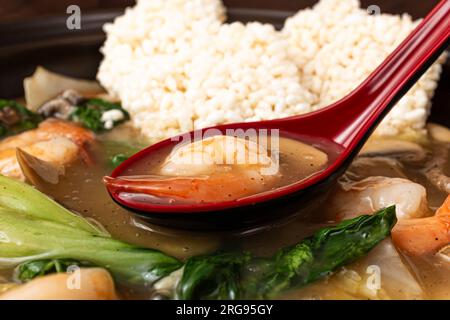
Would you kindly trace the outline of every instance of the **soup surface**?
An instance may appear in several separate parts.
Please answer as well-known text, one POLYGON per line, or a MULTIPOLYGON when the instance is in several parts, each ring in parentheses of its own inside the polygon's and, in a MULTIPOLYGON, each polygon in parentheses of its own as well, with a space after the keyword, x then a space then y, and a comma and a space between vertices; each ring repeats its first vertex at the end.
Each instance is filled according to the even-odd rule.
MULTIPOLYGON (((382 179, 401 178, 424 186, 429 207, 433 210, 441 205, 447 194, 436 187, 424 174, 430 160, 441 156, 444 149, 446 160, 449 155, 448 143, 431 140, 420 145, 415 143, 396 140, 376 140, 369 143, 342 179, 339 186, 322 202, 317 210, 288 221, 277 221, 254 230, 239 230, 224 232, 194 232, 169 229, 144 223, 112 201, 107 192, 102 181, 103 176, 108 175, 113 169, 109 163, 110 156, 127 150, 130 141, 124 133, 131 136, 135 144, 141 144, 134 131, 118 127, 122 141, 115 140, 115 131, 101 137, 90 150, 95 160, 90 166, 80 161, 70 165, 57 184, 42 184, 37 188, 72 210, 101 224, 116 238, 135 244, 159 250, 184 260, 189 257, 213 252, 220 249, 247 250, 259 256, 269 256, 279 249, 298 242, 321 227, 335 225, 341 218, 336 214, 343 211, 344 205, 339 203, 341 195, 349 190, 351 185, 372 177, 382 179)), ((278 298, 299 299, 450 299, 450 264, 443 256, 432 253, 419 256, 411 256, 394 245, 389 237, 365 257, 329 276, 303 288, 292 290, 278 298)), ((288 139, 281 139, 280 171, 286 174, 280 185, 291 183, 312 174, 317 170, 305 170, 312 160, 304 155, 305 145, 288 139), (297 166, 299 161, 306 166, 297 166)), ((119 288, 121 298, 153 298, 157 293, 139 285, 119 288)), ((172 150, 160 153, 160 158, 138 164, 129 174, 152 174, 172 150)), ((356 210, 358 205, 357 200, 372 195, 355 193, 345 205, 356 210)), ((0 276, 0 281, 10 282, 14 270, 2 270, 0 276)), ((400 184, 399 190, 376 191, 398 194, 411 192, 400 184)), ((447 160, 444 167, 445 174, 450 171, 450 166, 447 160)), ((385 180, 380 180, 376 186, 382 186, 385 180)), ((321 153, 316 149, 308 148, 314 153, 321 153)))

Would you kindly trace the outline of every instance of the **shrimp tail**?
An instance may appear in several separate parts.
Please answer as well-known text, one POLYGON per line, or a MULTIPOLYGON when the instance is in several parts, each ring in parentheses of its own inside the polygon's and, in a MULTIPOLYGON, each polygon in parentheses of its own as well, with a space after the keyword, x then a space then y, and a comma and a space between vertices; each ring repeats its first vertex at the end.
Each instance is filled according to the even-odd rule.
POLYGON ((104 182, 109 191, 113 193, 131 193, 151 195, 160 198, 171 198, 184 199, 193 198, 197 199, 205 190, 202 187, 202 179, 196 178, 166 178, 154 176, 145 176, 143 177, 120 177, 116 178, 108 177, 104 177, 104 182))
POLYGON ((397 247, 406 252, 407 254, 417 256, 428 254, 434 254, 442 248, 450 243, 450 194, 433 217, 398 221, 399 222, 392 232, 392 238, 397 247))
POLYGON ((229 175, 225 175, 217 177, 212 177, 208 176, 202 177, 173 177, 169 178, 160 176, 135 176, 119 177, 115 178, 111 177, 104 177, 104 182, 109 192, 117 194, 121 193, 144 194, 160 198, 166 198, 176 200, 183 200, 191 202, 219 202, 234 199, 252 194, 255 190, 248 186, 242 187, 242 184, 235 180, 239 178, 229 175))

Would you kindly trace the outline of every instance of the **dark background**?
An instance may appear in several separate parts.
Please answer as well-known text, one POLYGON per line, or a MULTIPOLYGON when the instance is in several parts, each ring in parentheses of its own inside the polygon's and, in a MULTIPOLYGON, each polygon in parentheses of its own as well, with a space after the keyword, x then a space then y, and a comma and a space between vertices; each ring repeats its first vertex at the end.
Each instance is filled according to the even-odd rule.
MULTIPOLYGON (((0 0, 0 21, 9 21, 39 16, 40 17, 65 14, 66 8, 70 5, 75 4, 80 6, 81 10, 92 11, 122 8, 133 4, 134 0, 0 0)), ((365 0, 361 1, 363 8, 374 4, 380 6, 382 12, 397 13, 402 13, 406 11, 416 18, 423 16, 425 12, 430 11, 432 7, 438 3, 438 0, 365 0)), ((225 4, 230 7, 253 8, 267 9, 286 10, 295 11, 313 4, 317 1, 310 0, 224 0, 225 4)))

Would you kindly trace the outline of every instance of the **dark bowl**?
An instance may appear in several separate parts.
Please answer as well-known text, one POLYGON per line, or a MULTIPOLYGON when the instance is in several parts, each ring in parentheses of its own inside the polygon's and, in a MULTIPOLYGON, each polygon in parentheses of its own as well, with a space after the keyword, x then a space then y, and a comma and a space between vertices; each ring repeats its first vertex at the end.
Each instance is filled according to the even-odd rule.
MULTIPOLYGON (((122 12, 116 10, 83 14, 83 29, 71 31, 66 28, 66 16, 57 16, 41 20, 29 20, 22 22, 0 23, 0 98, 17 98, 23 95, 22 80, 33 72, 37 65, 41 65, 53 71, 81 78, 95 79, 97 68, 102 58, 99 49, 105 39, 101 26, 122 12)), ((193 220, 189 215, 180 215, 174 223, 173 217, 168 218, 165 213, 154 214, 150 217, 144 213, 135 212, 145 219, 157 224, 200 229, 205 228, 229 228, 233 227, 246 228, 280 217, 308 212, 321 202, 331 185, 321 185, 316 188, 302 191, 308 193, 307 197, 300 197, 294 194, 270 203, 270 206, 265 205, 246 207, 231 211, 226 214, 227 219, 220 219, 220 223, 215 219, 213 214, 205 213, 193 220), (243 215, 252 219, 242 220, 243 215), (256 214, 248 215, 249 210, 256 214), (295 201, 300 198, 302 202, 295 201)), ((450 127, 450 115, 447 104, 450 99, 450 62, 444 65, 443 73, 433 101, 433 108, 429 120, 450 127)), ((254 20, 271 23, 280 28, 285 18, 294 13, 289 11, 231 8, 228 13, 231 21, 250 21, 254 20)), ((402 11, 409 11, 408 5, 402 11)), ((425 9, 422 16, 426 14, 425 9)))

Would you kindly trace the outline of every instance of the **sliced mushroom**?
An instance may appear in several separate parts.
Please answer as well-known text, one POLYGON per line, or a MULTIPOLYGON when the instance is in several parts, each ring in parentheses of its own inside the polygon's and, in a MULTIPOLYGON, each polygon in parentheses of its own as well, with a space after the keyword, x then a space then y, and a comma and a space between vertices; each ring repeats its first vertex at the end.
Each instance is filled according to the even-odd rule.
POLYGON ((72 89, 67 89, 61 94, 61 98, 65 100, 69 103, 74 106, 78 105, 82 103, 86 100, 84 96, 83 96, 78 92, 72 89))
POLYGON ((11 107, 8 106, 4 107, 0 110, 0 122, 1 122, 7 126, 13 126, 21 121, 21 117, 17 110, 11 107))
POLYGON ((53 117, 63 120, 67 120, 72 112, 75 110, 75 106, 70 104, 69 102, 64 99, 60 98, 55 99, 51 100, 43 105, 38 109, 38 113, 46 118, 53 117))
POLYGON ((411 164, 420 163, 426 159, 428 155, 427 151, 423 147, 416 143, 408 141, 403 140, 389 139, 374 139, 368 141, 361 151, 359 156, 364 157, 370 157, 383 156, 397 159, 402 162, 411 164))
POLYGON ((425 174, 426 176, 432 184, 440 190, 446 193, 450 193, 450 177, 446 176, 441 168, 437 166, 433 166, 433 167, 426 169, 425 174))
POLYGON ((360 157, 354 160, 354 161, 341 180, 346 181, 359 181, 371 176, 397 177, 407 178, 403 170, 403 165, 397 160, 392 158, 384 157, 360 157))
POLYGON ((46 118, 50 117, 54 117, 63 120, 68 120, 70 116, 75 110, 77 106, 84 102, 86 99, 76 91, 71 89, 68 89, 54 99, 51 100, 42 105, 38 110, 39 114, 46 118))

